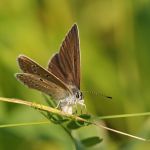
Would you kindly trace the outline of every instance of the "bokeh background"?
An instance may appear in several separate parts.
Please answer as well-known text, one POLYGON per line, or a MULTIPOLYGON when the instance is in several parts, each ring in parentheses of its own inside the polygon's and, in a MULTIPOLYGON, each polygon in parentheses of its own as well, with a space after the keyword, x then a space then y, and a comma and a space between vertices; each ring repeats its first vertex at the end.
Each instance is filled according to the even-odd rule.
MULTIPOLYGON (((112 101, 105 99, 102 95, 92 94, 95 92, 85 92, 85 101, 88 111, 96 116, 111 115, 130 113, 146 112, 150 111, 150 23, 150 0, 93 0, 20 0, 0 0, 0 97, 18 98, 30 101, 43 103, 43 98, 40 92, 26 88, 15 79, 14 74, 19 71, 16 59, 19 54, 25 54, 45 67, 53 53, 57 52, 64 37, 74 22, 78 24, 80 35, 81 61, 81 89, 84 91, 96 91, 113 97, 112 101)), ((0 129, 0 150, 7 150, 13 149, 17 150, 51 150, 69 150, 74 149, 74 145, 68 136, 58 125, 51 124, 36 125, 0 129)), ((104 141, 91 149, 95 150, 99 149, 104 150, 148 150, 150 145, 148 142, 143 142, 107 131, 96 127, 90 126, 74 132, 74 135, 81 138, 88 137, 92 135, 99 135, 104 141)), ((28 122, 34 122, 44 120, 43 116, 39 112, 27 107, 15 104, 11 104, 0 102, 0 124, 4 124, 28 122)), ((125 132, 147 138, 150 138, 150 117, 131 117, 133 118, 113 119, 105 120, 105 125, 125 132)))

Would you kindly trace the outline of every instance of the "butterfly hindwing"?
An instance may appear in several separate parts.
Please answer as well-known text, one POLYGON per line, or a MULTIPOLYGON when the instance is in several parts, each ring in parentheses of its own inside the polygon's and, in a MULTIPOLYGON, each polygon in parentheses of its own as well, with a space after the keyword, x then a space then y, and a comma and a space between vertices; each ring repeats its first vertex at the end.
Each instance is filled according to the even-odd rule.
POLYGON ((16 76, 17 79, 30 88, 32 88, 40 91, 45 93, 49 95, 56 100, 59 100, 64 98, 70 95, 69 94, 65 89, 64 89, 58 85, 53 82, 52 82, 40 77, 40 76, 32 74, 26 73, 17 73, 16 76))
POLYGON ((50 72, 46 70, 38 64, 31 59, 24 55, 20 55, 18 58, 18 62, 21 69, 24 73, 34 74, 37 75, 42 78, 54 83, 58 85, 66 90, 70 91, 69 90, 69 89, 65 83, 64 83, 57 77, 50 72))

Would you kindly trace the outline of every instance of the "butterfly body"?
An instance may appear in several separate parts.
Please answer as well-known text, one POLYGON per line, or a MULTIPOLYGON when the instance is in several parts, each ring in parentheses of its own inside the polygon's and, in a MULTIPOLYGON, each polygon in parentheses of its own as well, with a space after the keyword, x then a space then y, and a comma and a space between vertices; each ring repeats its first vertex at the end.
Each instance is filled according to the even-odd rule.
POLYGON ((79 105, 85 106, 82 94, 80 91, 80 53, 79 46, 78 29, 76 24, 73 25, 73 26, 66 36, 60 48, 60 49, 59 53, 56 53, 49 62, 47 70, 42 67, 31 59, 21 54, 18 58, 18 62, 20 67, 23 72, 24 73, 17 73, 16 75, 17 79, 30 88, 36 89, 49 95, 58 102, 58 106, 66 113, 72 114, 73 112, 73 107, 79 105))
POLYGON ((74 105, 76 110, 77 109, 77 105, 80 105, 85 107, 84 101, 82 95, 83 94, 79 91, 78 91, 72 95, 70 95, 70 96, 65 98, 65 99, 59 101, 59 104, 60 106, 63 111, 69 113, 67 114, 72 114, 73 112, 74 105))

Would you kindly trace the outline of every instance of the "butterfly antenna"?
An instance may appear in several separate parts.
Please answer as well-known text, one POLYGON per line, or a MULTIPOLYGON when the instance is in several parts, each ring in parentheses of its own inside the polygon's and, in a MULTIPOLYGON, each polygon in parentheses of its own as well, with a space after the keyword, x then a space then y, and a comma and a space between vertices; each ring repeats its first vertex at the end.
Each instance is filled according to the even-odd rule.
POLYGON ((95 95, 99 96, 97 95, 99 95, 106 98, 111 100, 113 98, 110 96, 108 96, 102 93, 103 92, 99 93, 101 92, 91 91, 83 91, 83 93, 89 93, 95 95))

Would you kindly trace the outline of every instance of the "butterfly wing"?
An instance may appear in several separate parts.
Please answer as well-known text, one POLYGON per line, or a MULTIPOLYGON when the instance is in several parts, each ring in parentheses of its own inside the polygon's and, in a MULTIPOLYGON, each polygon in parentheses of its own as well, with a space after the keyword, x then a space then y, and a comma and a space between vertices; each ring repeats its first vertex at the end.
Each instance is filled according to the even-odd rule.
POLYGON ((40 82, 40 85, 38 87, 38 89, 34 86, 32 87, 30 83, 31 82, 25 82, 25 84, 32 88, 39 90, 52 96, 54 98, 56 99, 56 96, 53 96, 58 94, 57 99, 61 99, 63 96, 58 97, 60 96, 58 95, 64 95, 61 93, 63 90, 64 94, 65 95, 72 94, 70 90, 66 84, 64 83, 57 77, 50 72, 41 67, 41 66, 29 58, 23 55, 20 55, 18 58, 18 62, 21 69, 25 74, 22 75, 24 76, 17 75, 17 79, 18 79, 23 82, 24 80, 27 81, 28 81, 27 77, 31 78, 30 80, 34 83, 39 84, 35 82, 40 82), (45 87, 40 87, 43 85, 43 86, 45 85, 46 86, 45 83, 50 84, 47 89, 45 89, 45 87), (59 88, 61 94, 60 94, 56 91, 58 91, 59 88), (43 82, 39 81, 40 78, 41 80, 42 78, 43 82), (52 87, 58 87, 53 89, 52 88, 52 87), (46 91, 50 90, 49 93, 46 91), (41 88, 41 90, 39 89, 41 88), (42 90, 44 89, 46 90, 42 90), (35 79, 36 77, 36 80, 35 79))
POLYGON ((51 72, 61 80, 68 85, 74 86, 80 89, 80 53, 79 46, 78 29, 76 23, 71 29, 65 38, 60 48, 60 49, 59 53, 56 53, 52 58, 48 65, 48 70, 51 72))
POLYGON ((16 76, 17 79, 30 88, 32 88, 40 91, 45 93, 49 95, 53 98, 57 100, 63 99, 64 98, 70 95, 69 94, 64 88, 63 88, 54 83, 54 82, 46 80, 46 79, 40 77, 40 76, 32 74, 26 73, 17 73, 16 76))

